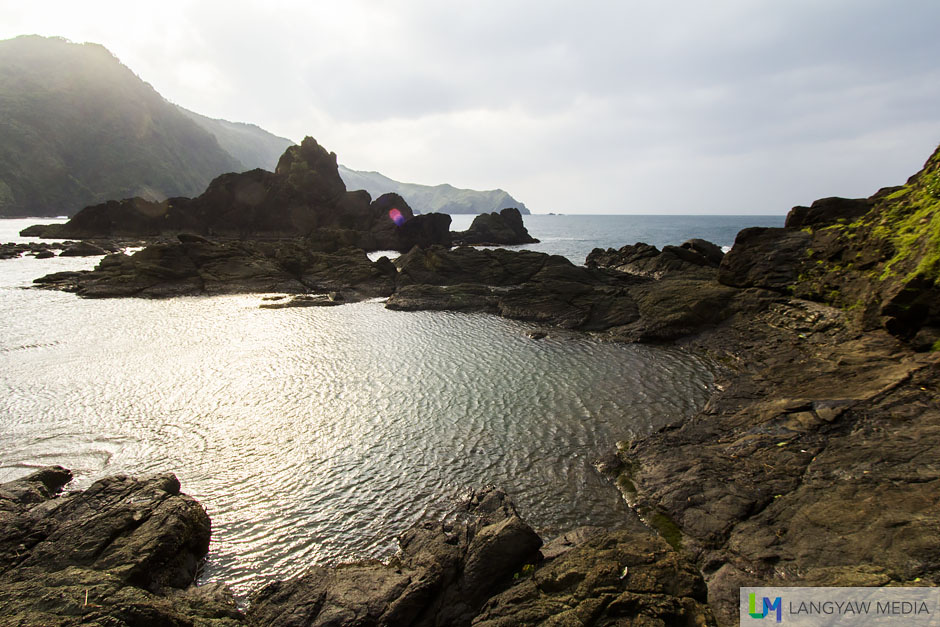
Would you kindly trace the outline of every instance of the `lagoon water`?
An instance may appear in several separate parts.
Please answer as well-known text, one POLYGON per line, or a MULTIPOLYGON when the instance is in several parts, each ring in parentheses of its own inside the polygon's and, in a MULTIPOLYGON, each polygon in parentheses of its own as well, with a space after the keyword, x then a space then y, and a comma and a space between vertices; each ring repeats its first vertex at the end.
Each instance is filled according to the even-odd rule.
MULTIPOLYGON (((466 489, 492 483, 508 491, 527 520, 546 538, 583 524, 617 526, 631 516, 615 488, 591 464, 615 444, 695 412, 706 400, 712 380, 709 363, 675 348, 612 344, 582 335, 556 334, 537 342, 526 337, 533 326, 485 315, 387 311, 379 301, 330 308, 260 310, 261 295, 143 299, 83 300, 69 294, 27 288, 33 278, 58 270, 92 267, 98 259, 0 260, 0 482, 24 475, 39 465, 61 464, 74 470, 76 490, 109 473, 176 472, 185 491, 203 502, 213 521, 213 539, 203 580, 226 580, 241 594, 269 580, 297 574, 310 564, 390 556, 396 550, 395 536, 423 516, 440 517, 466 489)), ((683 220, 632 216, 526 216, 527 227, 544 242, 529 247, 581 261, 590 249, 646 240, 659 246, 698 236, 729 246, 737 229, 754 224, 781 225, 782 218, 700 217, 683 220)), ((15 232, 36 220, 0 220, 0 241, 22 240, 15 232)), ((464 228, 470 217, 457 215, 454 228, 464 228)))

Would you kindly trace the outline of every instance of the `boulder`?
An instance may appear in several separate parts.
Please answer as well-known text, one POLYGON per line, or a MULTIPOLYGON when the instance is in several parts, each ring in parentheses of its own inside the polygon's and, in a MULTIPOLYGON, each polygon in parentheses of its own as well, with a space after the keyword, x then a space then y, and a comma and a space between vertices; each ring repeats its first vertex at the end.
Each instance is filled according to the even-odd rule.
POLYGON ((736 287, 757 287, 780 291, 784 291, 796 282, 805 259, 812 236, 806 232, 785 228, 752 227, 744 229, 738 233, 731 251, 725 255, 719 268, 718 280, 725 285, 736 287))
POLYGON ((786 218, 785 224, 787 228, 801 229, 809 227, 813 229, 839 223, 849 223, 867 214, 873 207, 872 199, 849 199, 837 197, 829 197, 814 201, 810 207, 798 206, 792 208, 786 218))
POLYGON ((77 256, 102 256, 108 254, 108 250, 92 242, 85 241, 81 241, 63 249, 60 255, 64 257, 77 256))
POLYGON ((488 245, 493 246, 538 243, 537 239, 531 237, 525 227, 519 210, 515 208, 506 208, 497 213, 486 213, 477 215, 468 230, 452 234, 454 243, 460 245, 488 245))
POLYGON ((520 517, 504 492, 491 488, 476 491, 444 522, 428 521, 417 525, 401 536, 399 554, 389 563, 369 562, 343 565, 334 569, 315 567, 299 578, 270 584, 252 597, 247 618, 257 624, 284 626, 316 625, 468 625, 492 593, 513 582, 513 575, 538 559, 542 541, 520 517))
POLYGON ((116 475, 96 482, 84 491, 61 495, 57 492, 72 478, 70 472, 60 467, 48 467, 21 479, 0 486, 0 624, 49 625, 107 624, 112 625, 179 625, 202 621, 221 627, 241 622, 231 595, 224 588, 189 589, 208 547, 210 530, 208 516, 197 502, 180 492, 179 481, 171 474, 139 479, 116 475))
POLYGON ((684 249, 690 250, 705 258, 711 264, 717 267, 721 262, 725 254, 720 246, 703 239, 694 238, 683 243, 680 247, 684 249))

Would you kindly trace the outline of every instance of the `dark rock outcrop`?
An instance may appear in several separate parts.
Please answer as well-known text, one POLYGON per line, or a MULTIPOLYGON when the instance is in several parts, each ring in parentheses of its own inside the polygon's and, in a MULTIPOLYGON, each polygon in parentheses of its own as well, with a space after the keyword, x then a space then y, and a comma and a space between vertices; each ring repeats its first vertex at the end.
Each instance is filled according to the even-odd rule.
POLYGON ((606 250, 594 249, 586 259, 586 266, 594 268, 604 268, 630 274, 658 279, 670 274, 680 273, 686 276, 696 275, 703 278, 712 278, 724 255, 719 246, 705 240, 692 239, 679 246, 665 246, 662 251, 646 243, 624 246, 618 250, 610 249, 606 250))
POLYGON ((64 257, 75 256, 102 256, 114 251, 113 246, 109 246, 107 249, 95 243, 87 241, 82 241, 65 247, 59 255, 64 257))
POLYGON ((940 545, 939 448, 940 405, 932 393, 940 374, 940 353, 914 353, 882 330, 859 336, 847 327, 847 313, 818 303, 790 300, 773 304, 762 313, 736 317, 690 343, 728 366, 705 410, 693 419, 631 443, 622 453, 625 470, 619 483, 635 508, 691 557, 707 576, 710 603, 722 624, 736 623, 739 586, 778 585, 864 586, 915 585, 918 580, 935 586, 940 577, 935 547, 940 545))
POLYGON ((800 229, 808 227, 819 227, 839 223, 848 223, 860 218, 872 209, 873 203, 871 199, 849 199, 837 197, 830 197, 814 201, 810 207, 798 206, 792 208, 786 218, 785 227, 789 228, 800 229))
POLYGON ((38 242, 40 243, 33 242, 29 243, 6 243, 0 244, 0 260, 17 258, 24 254, 33 256, 37 258, 46 258, 55 256, 55 250, 61 250, 72 244, 71 242, 38 242))
POLYGON ((779 294, 762 309, 749 310, 686 342, 725 366, 713 397, 700 415, 629 444, 622 452, 624 471, 617 483, 641 515, 693 558, 707 578, 710 603, 722 623, 736 623, 739 586, 847 586, 936 585, 940 580, 936 546, 940 545, 940 478, 940 406, 934 393, 940 376, 938 275, 940 268, 940 150, 904 187, 882 190, 866 201, 825 200, 794 212, 784 229, 745 229, 722 262, 719 277, 730 288, 763 286, 779 294))
POLYGON ((810 244, 811 236, 802 231, 783 228, 753 227, 744 229, 738 233, 731 251, 724 257, 719 268, 718 278, 721 283, 735 287, 757 287, 782 291, 796 282, 810 244))
POLYGON ((185 236, 178 243, 154 244, 132 255, 116 254, 105 257, 93 271, 56 273, 36 280, 37 285, 75 292, 81 296, 96 298, 129 296, 160 297, 203 294, 267 292, 298 293, 339 291, 350 301, 390 294, 393 290, 395 269, 386 258, 372 263, 361 249, 350 249, 333 253, 311 252, 302 241, 250 242, 234 241, 216 242, 185 236))
POLYGON ((344 565, 334 569, 316 567, 298 579, 274 583, 264 588, 252 598, 248 618, 259 624, 284 626, 319 625, 468 625, 492 593, 513 581, 513 575, 537 560, 542 541, 520 517, 506 495, 499 490, 487 489, 473 494, 458 512, 457 519, 415 526, 400 538, 401 553, 389 564, 374 562, 344 565))
POLYGON ((495 246, 539 243, 537 239, 531 237, 524 225, 522 217, 518 209, 514 208, 506 208, 497 213, 490 213, 480 214, 475 217, 468 230, 453 234, 453 242, 458 245, 482 245, 495 246))
POLYGON ((697 570, 678 556, 665 541, 653 535, 623 530, 590 535, 588 539, 532 573, 529 578, 491 599, 475 619, 473 625, 480 627, 498 627, 512 625, 608 625, 631 624, 668 625, 713 625, 714 620, 707 604, 707 591, 697 570))
POLYGON ((247 616, 236 607, 230 591, 222 584, 193 586, 194 575, 209 545, 209 519, 200 504, 182 493, 174 475, 161 475, 143 479, 115 476, 99 480, 83 492, 58 494, 72 474, 62 467, 49 467, 0 488, 0 623, 14 625, 149 627, 153 625, 223 627, 245 624, 284 627, 313 625, 434 626, 540 624, 580 618, 579 624, 604 624, 624 620, 707 625, 714 623, 706 602, 704 581, 690 563, 645 529, 607 531, 595 528, 576 530, 551 543, 541 554, 542 540, 522 519, 506 494, 494 488, 476 490, 444 519, 418 523, 399 537, 400 552, 390 563, 361 562, 330 568, 315 566, 298 578, 272 583, 253 594, 247 616))
POLYGON ((387 194, 373 201, 366 191, 348 192, 338 173, 335 153, 329 153, 309 136, 300 145, 289 147, 280 160, 274 173, 259 169, 241 173, 224 174, 211 181, 204 193, 195 198, 171 198, 161 202, 152 202, 139 198, 112 201, 84 208, 65 224, 28 227, 20 233, 25 236, 82 238, 157 237, 186 232, 206 236, 246 239, 307 238, 309 247, 329 253, 350 246, 371 250, 409 250, 413 245, 450 244, 448 216, 421 217, 415 225, 409 224, 416 219, 408 204, 397 194, 387 194))
POLYGON ((407 310, 429 309, 441 310, 484 311, 515 319, 537 321, 567 328, 586 330, 602 330, 635 322, 638 316, 635 304, 626 289, 634 280, 576 266, 563 257, 529 251, 487 250, 465 247, 449 250, 437 246, 425 250, 415 249, 395 261, 398 269, 397 288, 386 304, 390 309, 407 310))
POLYGON ((0 486, 0 623, 22 625, 66 625, 93 624, 123 626, 204 624, 224 627, 241 621, 231 596, 222 587, 189 588, 209 544, 210 522, 202 506, 181 492, 178 480, 170 474, 143 479, 115 476, 100 480, 83 492, 55 495, 72 478, 68 470, 51 466, 19 480, 0 486))

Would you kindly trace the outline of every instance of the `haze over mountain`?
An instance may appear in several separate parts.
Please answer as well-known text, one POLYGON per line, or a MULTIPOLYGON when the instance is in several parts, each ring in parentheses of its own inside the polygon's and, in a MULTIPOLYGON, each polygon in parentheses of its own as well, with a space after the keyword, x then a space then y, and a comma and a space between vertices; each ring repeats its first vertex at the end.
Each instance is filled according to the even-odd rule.
POLYGON ((433 186, 398 182, 377 172, 356 171, 340 164, 339 171, 348 189, 365 189, 374 198, 384 193, 393 192, 403 197, 412 208, 422 213, 435 212, 454 214, 473 214, 497 212, 504 208, 515 207, 523 214, 530 213, 523 203, 518 201, 505 191, 500 189, 484 191, 460 189, 446 183, 433 186))
MULTIPOLYGON (((198 197, 219 174, 260 168, 273 171, 282 153, 295 142, 272 134, 255 125, 209 118, 170 103, 101 45, 90 43, 78 44, 56 37, 23 36, 0 42, 0 217, 72 215, 88 205, 137 196, 157 201, 176 196, 198 197)), ((367 189, 374 198, 388 191, 399 191, 417 211, 490 212, 509 206, 524 207, 503 191, 475 192, 444 186, 433 187, 403 184, 375 173, 360 173, 343 169, 348 189, 367 189)))
POLYGON ((242 169, 241 162, 223 149, 215 138, 172 105, 98 44, 74 44, 61 39, 26 36, 0 42, 0 216, 71 214, 85 206, 110 199, 137 196, 153 199, 200 193, 214 176, 222 172, 242 169))

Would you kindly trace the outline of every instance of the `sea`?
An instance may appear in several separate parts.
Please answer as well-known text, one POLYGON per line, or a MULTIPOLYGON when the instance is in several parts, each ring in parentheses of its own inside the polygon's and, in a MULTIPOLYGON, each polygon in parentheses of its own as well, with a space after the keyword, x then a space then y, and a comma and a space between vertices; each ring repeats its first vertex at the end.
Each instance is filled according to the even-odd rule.
MULTIPOLYGON (((84 300, 71 294, 32 288, 32 280, 51 272, 92 268, 101 258, 0 259, 0 481, 13 480, 51 463, 69 467, 76 477, 68 489, 77 490, 108 474, 176 473, 185 492, 202 502, 212 519, 212 541, 201 581, 226 581, 241 599, 266 582, 298 575, 311 565, 393 557, 399 534, 422 518, 440 519, 471 489, 494 484, 512 496, 522 516, 546 539, 583 525, 616 527, 638 523, 614 485, 593 464, 616 446, 699 411, 713 388, 714 367, 706 358, 675 347, 621 344, 584 334, 553 332, 540 341, 528 338, 535 325, 481 314, 389 311, 377 300, 329 308, 260 309, 261 294, 143 299, 84 300)), ((614 248, 642 241, 661 247, 698 237, 728 248, 741 227, 783 225, 784 216, 525 215, 526 228, 542 242, 521 247, 565 256, 579 265, 593 248, 614 248)), ((0 219, 0 242, 40 240, 18 236, 23 227, 49 219, 0 219)), ((466 229, 473 216, 454 216, 453 230, 466 229)))

